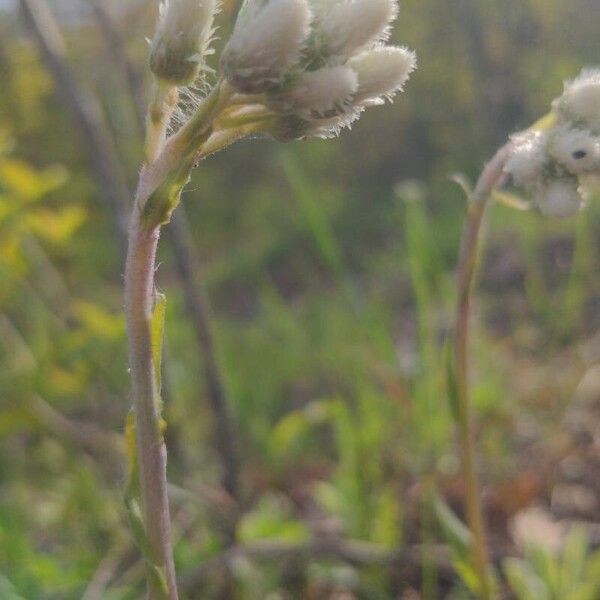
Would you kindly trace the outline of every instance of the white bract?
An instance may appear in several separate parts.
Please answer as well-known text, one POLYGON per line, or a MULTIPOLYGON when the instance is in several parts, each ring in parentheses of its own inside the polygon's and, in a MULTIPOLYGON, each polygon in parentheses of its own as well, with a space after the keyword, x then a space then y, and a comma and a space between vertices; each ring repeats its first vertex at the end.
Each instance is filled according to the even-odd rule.
POLYGON ((600 69, 585 69, 574 81, 566 83, 563 94, 552 103, 553 117, 550 125, 541 130, 531 130, 512 138, 513 150, 503 170, 512 177, 514 183, 532 194, 535 203, 544 214, 559 217, 567 217, 573 215, 583 206, 588 184, 600 175, 600 69))

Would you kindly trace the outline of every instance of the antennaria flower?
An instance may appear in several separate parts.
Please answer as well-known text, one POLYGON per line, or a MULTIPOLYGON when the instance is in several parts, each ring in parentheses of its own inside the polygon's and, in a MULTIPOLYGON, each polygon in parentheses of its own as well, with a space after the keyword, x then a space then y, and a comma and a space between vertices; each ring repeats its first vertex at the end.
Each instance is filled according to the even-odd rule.
POLYGON ((531 130, 513 137, 513 147, 511 155, 505 164, 504 171, 512 176, 514 183, 532 194, 536 205, 544 214, 559 217, 571 216, 584 205, 584 198, 589 191, 589 187, 600 175, 600 69, 585 69, 574 81, 565 83, 563 94, 552 103, 553 112, 541 122, 541 130, 531 130))
POLYGON ((382 104, 384 98, 392 98, 403 86, 416 66, 416 56, 413 52, 405 48, 383 45, 361 53, 346 63, 358 74, 358 88, 355 98, 355 102, 370 105, 382 104))
POLYGON ((214 18, 218 8, 217 0, 164 0, 160 5, 159 19, 155 35, 151 45, 150 60, 150 70, 159 79, 178 86, 189 85, 195 80, 203 66, 204 57, 209 53, 209 48, 214 32, 214 18))
POLYGON ((262 115, 265 131, 281 141, 303 137, 332 137, 355 121, 365 107, 379 104, 402 89, 416 63, 415 54, 404 48, 384 46, 392 22, 397 14, 397 0, 244 0, 232 35, 223 52, 220 65, 226 81, 241 95, 236 100, 263 106, 266 111, 262 115))
POLYGON ((581 174, 600 169, 600 137, 592 135, 589 131, 577 128, 576 130, 569 125, 565 125, 557 128, 553 135, 549 145, 549 151, 552 157, 574 174, 581 174))
POLYGON ((574 80, 566 83, 563 95, 554 102, 553 107, 561 116, 567 120, 578 122, 581 121, 588 126, 596 129, 600 129, 600 69, 584 69, 580 75, 574 80))
POLYGON ((221 56, 221 65, 223 73, 231 85, 240 92, 257 94, 265 92, 281 84, 285 76, 299 61, 302 49, 309 33, 312 14, 306 0, 247 0, 240 12, 234 31, 221 56))
POLYGON ((338 2, 318 0, 314 0, 316 16, 315 39, 316 50, 325 60, 344 61, 354 54, 375 43, 387 40, 390 29, 390 25, 397 15, 398 8, 396 0, 343 0, 338 2))
POLYGON ((358 78, 356 72, 347 66, 335 66, 304 73, 293 86, 273 97, 272 104, 276 109, 282 112, 294 112, 301 116, 323 118, 336 116, 345 112, 351 105, 354 96, 358 88, 358 78))

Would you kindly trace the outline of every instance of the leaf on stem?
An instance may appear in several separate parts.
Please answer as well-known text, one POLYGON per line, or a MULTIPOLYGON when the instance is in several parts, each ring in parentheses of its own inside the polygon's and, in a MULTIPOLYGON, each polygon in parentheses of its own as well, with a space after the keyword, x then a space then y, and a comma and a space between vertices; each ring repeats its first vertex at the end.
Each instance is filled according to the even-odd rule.
POLYGON ((156 384, 159 395, 161 388, 161 374, 162 352, 166 306, 166 297, 163 293, 156 292, 153 312, 151 322, 151 342, 156 384))
POLYGON ((447 392, 448 400, 453 418, 457 423, 459 418, 459 398, 456 379, 455 360, 452 339, 449 339, 446 345, 445 352, 446 379, 447 385, 447 392))
POLYGON ((530 203, 518 196, 510 193, 500 191, 496 189, 492 191, 492 197, 496 202, 505 206, 512 209, 522 211, 526 211, 531 209, 530 203))
POLYGON ((471 183, 465 174, 461 173, 455 173, 450 176, 450 180, 457 184, 464 192, 468 200, 472 197, 474 191, 471 183))

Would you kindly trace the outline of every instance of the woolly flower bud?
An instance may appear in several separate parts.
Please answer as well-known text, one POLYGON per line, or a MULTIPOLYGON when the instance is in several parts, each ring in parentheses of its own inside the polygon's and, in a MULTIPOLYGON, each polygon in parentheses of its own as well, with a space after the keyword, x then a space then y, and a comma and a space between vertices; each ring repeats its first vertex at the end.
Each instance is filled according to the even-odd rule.
POLYGON ((358 90, 354 99, 356 103, 367 104, 379 104, 383 102, 382 97, 391 99, 395 93, 402 90, 403 86, 416 66, 416 57, 415 53, 405 48, 389 46, 379 46, 373 49, 365 51, 353 58, 347 64, 358 74, 358 90))
POLYGON ((290 88, 274 96, 271 101, 271 106, 276 110, 282 112, 293 112, 304 116, 321 117, 332 117, 340 114, 349 109, 352 99, 358 88, 358 79, 356 74, 351 68, 343 66, 335 66, 304 73, 299 78, 290 88))
POLYGON ((563 95, 554 102, 554 108, 569 119, 577 121, 583 121, 595 127, 600 127, 600 69, 584 69, 580 75, 573 81, 565 84, 565 89, 563 95))
POLYGON ((544 166, 547 161, 546 148, 546 135, 538 131, 534 131, 518 136, 513 136, 514 149, 503 170, 508 174, 511 175, 515 184, 525 188, 532 188, 541 176, 544 166))
POLYGON ((580 210, 584 202, 575 179, 560 179, 558 180, 552 180, 539 188, 535 195, 534 201, 540 210, 544 215, 561 218, 566 218, 574 215, 580 210))
POLYGON ((193 82, 198 75, 201 68, 201 63, 208 50, 214 31, 213 27, 214 17, 218 7, 217 0, 164 0, 160 6, 160 14, 156 32, 151 45, 150 60, 150 68, 153 74, 159 79, 180 86, 187 85, 193 82))
POLYGON ((288 71, 299 61, 302 49, 309 32, 312 15, 306 0, 247 0, 241 11, 232 35, 223 51, 221 58, 221 66, 225 76, 233 87, 244 93, 262 93, 280 85, 288 71))
POLYGON ((321 54, 327 57, 344 61, 357 52, 377 42, 387 40, 390 25, 397 15, 397 0, 351 0, 335 2, 320 0, 313 0, 317 16, 316 44, 321 54))
POLYGON ((580 129, 574 129, 568 126, 562 126, 557 128, 552 137, 549 147, 550 154, 560 163, 564 166, 572 173, 577 174, 581 174, 600 169, 600 137, 594 136, 588 131, 580 129))

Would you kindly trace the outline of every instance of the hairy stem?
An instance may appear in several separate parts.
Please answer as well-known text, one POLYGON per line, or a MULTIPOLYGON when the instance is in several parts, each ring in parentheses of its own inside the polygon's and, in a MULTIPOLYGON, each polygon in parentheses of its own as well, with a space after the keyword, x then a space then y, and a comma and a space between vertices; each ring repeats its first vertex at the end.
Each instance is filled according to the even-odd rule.
POLYGON ((458 406, 458 416, 457 420, 459 443, 462 451, 463 475, 465 482, 465 496, 467 521, 473 537, 473 559, 479 580, 481 598, 488 600, 492 596, 488 567, 489 562, 483 516, 480 501, 480 488, 475 456, 475 443, 473 430, 468 379, 468 370, 469 322, 473 283, 479 249, 483 219, 491 193, 503 176, 503 168, 510 153, 511 145, 507 144, 500 149, 484 170, 470 199, 469 211, 462 236, 457 275, 457 305, 455 318, 454 339, 455 378, 458 406))
MULTIPOLYGON (((177 600, 177 593, 171 543, 170 519, 167 492, 166 461, 166 451, 160 424, 159 391, 157 387, 151 337, 151 323, 155 296, 154 285, 155 259, 160 227, 147 227, 140 220, 140 211, 136 201, 130 225, 128 253, 125 274, 125 310, 129 341, 129 356, 136 424, 136 433, 141 499, 145 528, 153 561, 164 573, 168 588, 168 600, 177 600)), ((164 592, 148 577, 148 600, 164 600, 164 592)))
POLYGON ((179 96, 177 87, 162 84, 154 83, 152 92, 152 96, 146 119, 146 131, 145 152, 146 160, 151 163, 156 159, 163 148, 166 140, 168 127, 171 117, 178 101, 179 96))

